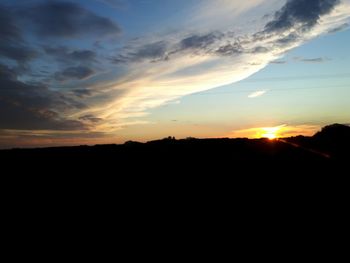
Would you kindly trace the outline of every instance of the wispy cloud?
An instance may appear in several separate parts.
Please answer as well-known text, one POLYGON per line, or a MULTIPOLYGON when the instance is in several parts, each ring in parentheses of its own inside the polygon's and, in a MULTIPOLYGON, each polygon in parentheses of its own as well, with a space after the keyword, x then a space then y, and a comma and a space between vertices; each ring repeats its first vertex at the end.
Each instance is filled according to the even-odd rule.
POLYGON ((333 34, 331 33, 335 33, 348 29, 350 26, 350 24, 349 23, 345 23, 335 28, 331 29, 328 33, 333 34))
MULTIPOLYGON (((147 54, 155 56, 140 60, 132 60, 126 63, 132 63, 132 70, 122 79, 115 82, 116 87, 128 90, 125 96, 113 101, 106 107, 97 109, 96 114, 102 114, 109 123, 123 122, 123 118, 138 116, 137 112, 144 113, 152 108, 157 107, 183 96, 193 93, 203 91, 239 81, 246 78, 282 56, 290 50, 301 45, 307 41, 325 33, 349 20, 350 15, 350 5, 348 1, 321 1, 296 1, 301 5, 291 4, 295 1, 288 1, 263 28, 255 32, 250 32, 251 28, 240 34, 219 30, 207 33, 197 33, 179 32, 171 36, 167 35, 162 38, 153 38, 152 43, 166 42, 166 48, 162 50, 161 54, 152 52, 147 54), (283 13, 288 17, 283 25, 283 13)), ((127 54, 144 54, 143 49, 150 44, 133 42, 135 52, 129 50, 127 54)), ((244 31, 244 26, 240 29, 244 31)))
POLYGON ((314 63, 323 63, 329 61, 331 61, 331 59, 326 57, 308 58, 298 57, 294 57, 294 60, 299 62, 314 63))
POLYGON ((274 60, 276 61, 271 61, 270 64, 285 64, 288 62, 284 60, 274 60))
POLYGON ((254 98, 259 97, 263 95, 268 91, 264 90, 259 90, 261 91, 256 91, 252 93, 251 92, 248 96, 248 98, 254 98))

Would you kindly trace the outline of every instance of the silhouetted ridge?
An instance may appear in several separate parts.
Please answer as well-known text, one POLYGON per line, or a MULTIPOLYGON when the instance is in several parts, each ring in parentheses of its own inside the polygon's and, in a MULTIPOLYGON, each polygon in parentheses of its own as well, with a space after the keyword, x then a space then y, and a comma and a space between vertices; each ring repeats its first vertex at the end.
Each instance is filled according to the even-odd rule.
POLYGON ((324 127, 321 131, 315 134, 312 138, 312 143, 315 148, 319 149, 329 152, 333 158, 337 159, 341 159, 345 160, 346 159, 350 160, 350 127, 346 125, 338 124, 333 124, 324 127))
POLYGON ((137 169, 143 172, 147 170, 160 171, 176 170, 181 172, 191 168, 198 172, 211 170, 215 175, 218 171, 239 174, 239 167, 246 171, 253 170, 275 172, 293 169, 295 173, 305 171, 305 167, 309 167, 312 172, 319 168, 329 165, 336 167, 338 166, 333 164, 347 164, 350 159, 350 126, 334 124, 325 127, 319 132, 311 137, 300 136, 275 140, 261 139, 200 139, 190 138, 178 140, 171 136, 163 139, 144 143, 129 141, 121 145, 114 144, 106 145, 28 149, 17 149, 0 151, 0 159, 4 165, 11 165, 11 169, 34 167, 40 167, 44 163, 56 169, 65 169, 69 166, 76 167, 81 171, 85 169, 90 170, 95 167, 99 170, 104 169, 126 168, 128 171, 137 169), (19 164, 14 166, 10 163, 19 164))
POLYGON ((338 124, 333 124, 331 125, 325 126, 321 131, 317 133, 313 136, 315 139, 321 140, 334 141, 332 142, 340 141, 344 142, 350 139, 350 127, 346 125, 338 124))

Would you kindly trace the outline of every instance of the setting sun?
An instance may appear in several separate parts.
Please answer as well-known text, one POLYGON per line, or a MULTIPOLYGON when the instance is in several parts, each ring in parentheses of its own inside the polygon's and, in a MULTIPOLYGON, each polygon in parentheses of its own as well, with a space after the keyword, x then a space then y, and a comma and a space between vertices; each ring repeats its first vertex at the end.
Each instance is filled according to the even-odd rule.
POLYGON ((319 126, 305 125, 290 126, 285 124, 277 126, 271 127, 259 127, 237 130, 233 131, 225 137, 236 138, 238 137, 243 138, 267 138, 272 140, 277 138, 286 137, 296 136, 298 135, 311 136, 317 132, 320 128, 319 126))
POLYGON ((271 140, 275 139, 279 136, 278 134, 280 130, 285 126, 283 124, 282 126, 272 127, 270 127, 262 128, 262 132, 260 136, 261 137, 263 138, 267 138, 271 140))
POLYGON ((265 134, 263 137, 265 137, 271 140, 275 139, 276 138, 276 134, 270 133, 265 134))

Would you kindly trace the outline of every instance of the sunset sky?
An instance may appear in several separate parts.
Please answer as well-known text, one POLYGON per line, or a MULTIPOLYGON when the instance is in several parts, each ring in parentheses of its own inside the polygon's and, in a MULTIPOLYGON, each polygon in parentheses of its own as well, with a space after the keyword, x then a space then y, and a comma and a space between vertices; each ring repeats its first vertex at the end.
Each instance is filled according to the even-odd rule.
POLYGON ((128 140, 146 141, 171 136, 178 138, 193 137, 269 137, 273 132, 276 136, 311 135, 327 124, 336 123, 350 124, 350 0, 109 0, 44 0, 0 0, 0 148, 113 143, 122 143, 128 140))

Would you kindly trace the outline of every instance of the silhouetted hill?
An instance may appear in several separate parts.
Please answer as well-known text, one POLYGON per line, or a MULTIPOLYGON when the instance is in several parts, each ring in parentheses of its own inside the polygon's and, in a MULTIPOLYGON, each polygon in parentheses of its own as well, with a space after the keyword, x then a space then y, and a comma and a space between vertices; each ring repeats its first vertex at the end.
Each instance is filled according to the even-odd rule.
POLYGON ((332 165, 349 160, 350 127, 344 125, 334 124, 324 128, 313 137, 298 136, 291 138, 275 140, 261 139, 197 139, 193 138, 178 140, 172 137, 143 143, 129 141, 122 145, 105 145, 49 148, 0 150, 0 157, 3 164, 10 165, 15 169, 20 169, 26 167, 34 167, 38 169, 48 165, 54 169, 62 169, 69 166, 81 169, 115 169, 119 171, 123 168, 130 170, 141 170, 148 171, 166 169, 170 171, 194 169, 200 171, 212 170, 234 172, 238 174, 238 168, 243 167, 246 171, 258 169, 265 170, 277 170, 281 167, 285 169, 298 169, 303 166, 317 167, 327 165, 332 165))
POLYGON ((349 143, 350 139, 350 127, 345 125, 337 124, 332 124, 334 125, 329 125, 324 127, 320 132, 316 133, 313 137, 314 139, 320 141, 318 142, 327 143, 338 144, 349 143))
POLYGON ((333 160, 341 161, 350 160, 350 127, 346 125, 337 124, 333 124, 324 127, 321 131, 316 133, 313 137, 306 137, 300 136, 288 139, 288 141, 293 142, 308 148, 328 154, 333 160))
POLYGON ((334 124, 332 125, 326 126, 319 132, 314 135, 313 138, 319 142, 323 144, 335 144, 340 146, 341 145, 347 144, 348 145, 350 141, 350 127, 345 125, 338 124, 334 124))

